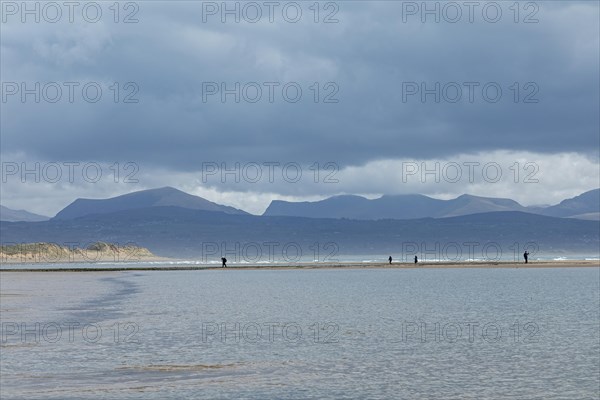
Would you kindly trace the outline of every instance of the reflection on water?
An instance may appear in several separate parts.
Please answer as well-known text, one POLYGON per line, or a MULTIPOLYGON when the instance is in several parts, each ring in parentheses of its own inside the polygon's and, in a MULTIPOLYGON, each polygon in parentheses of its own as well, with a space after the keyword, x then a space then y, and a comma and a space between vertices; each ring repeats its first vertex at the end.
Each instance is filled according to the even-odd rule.
POLYGON ((0 283, 2 332, 0 387, 2 398, 248 398, 253 399, 276 398, 469 398, 486 399, 509 398, 598 398, 600 366, 599 269, 593 268, 548 269, 314 270, 245 270, 54 273, 2 273, 0 283))

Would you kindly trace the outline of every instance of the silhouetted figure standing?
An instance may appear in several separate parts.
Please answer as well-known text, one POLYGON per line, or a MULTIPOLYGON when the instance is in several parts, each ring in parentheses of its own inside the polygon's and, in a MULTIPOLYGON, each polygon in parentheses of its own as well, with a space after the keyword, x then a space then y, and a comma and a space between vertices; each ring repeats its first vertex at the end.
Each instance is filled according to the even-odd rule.
POLYGON ((224 257, 221 258, 222 262, 222 267, 227 267, 226 265, 227 261, 228 260, 224 257))
POLYGON ((391 263, 392 265, 392 256, 389 256, 388 260, 390 265, 391 263))
POLYGON ((525 251, 523 255, 525 262, 526 263, 528 263, 528 259, 529 253, 528 251, 525 251))
POLYGON ((415 254, 414 259, 414 264, 417 264, 418 262, 418 258, 415 254))

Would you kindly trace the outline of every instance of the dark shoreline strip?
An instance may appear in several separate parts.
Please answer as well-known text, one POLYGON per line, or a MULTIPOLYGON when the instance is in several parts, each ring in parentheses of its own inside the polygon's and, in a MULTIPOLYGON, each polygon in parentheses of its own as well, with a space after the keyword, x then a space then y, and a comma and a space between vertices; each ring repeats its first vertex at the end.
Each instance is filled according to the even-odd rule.
POLYGON ((12 268, 6 269, 0 268, 0 273, 7 272, 109 272, 132 271, 165 271, 220 270, 279 270, 302 269, 405 269, 409 270, 426 269, 479 268, 526 268, 530 269, 539 268, 551 268, 600 267, 599 263, 586 261, 576 262, 545 262, 531 263, 526 265, 521 263, 423 263, 415 266, 411 263, 391 265, 386 263, 368 264, 312 264, 270 265, 260 266, 256 265, 240 266, 232 266, 225 268, 218 266, 184 266, 176 267, 162 266, 154 267, 150 266, 132 267, 108 267, 104 268, 98 267, 72 268, 65 267, 53 268, 12 268))

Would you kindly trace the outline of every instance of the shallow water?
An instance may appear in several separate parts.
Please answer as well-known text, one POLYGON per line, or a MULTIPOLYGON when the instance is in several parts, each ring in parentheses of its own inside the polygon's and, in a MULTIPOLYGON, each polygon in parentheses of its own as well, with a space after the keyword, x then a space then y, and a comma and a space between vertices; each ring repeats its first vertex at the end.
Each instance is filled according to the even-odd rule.
POLYGON ((597 399, 600 395, 600 274, 598 268, 500 269, 252 270, 50 273, 1 273, 0 282, 2 333, 0 388, 2 398, 245 398, 249 399, 352 398, 558 399, 562 398, 597 399))

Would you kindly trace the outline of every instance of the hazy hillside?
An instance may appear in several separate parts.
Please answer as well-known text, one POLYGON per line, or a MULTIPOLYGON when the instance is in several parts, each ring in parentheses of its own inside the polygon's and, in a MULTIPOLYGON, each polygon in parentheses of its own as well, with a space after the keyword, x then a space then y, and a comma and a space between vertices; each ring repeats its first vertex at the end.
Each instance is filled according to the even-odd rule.
POLYGON ((273 201, 263 215, 268 216, 292 216, 318 218, 328 217, 372 220, 389 218, 398 219, 410 219, 430 217, 438 218, 488 212, 503 211, 528 211, 525 207, 514 201, 509 199, 489 198, 466 195, 450 200, 440 200, 421 195, 396 195, 394 196, 384 196, 371 200, 358 196, 337 196, 320 201, 312 202, 297 202, 273 201))
POLYGON ((584 193, 571 199, 567 199, 556 205, 545 208, 542 212, 545 215, 561 217, 567 217, 576 216, 585 218, 586 214, 588 218, 593 214, 598 215, 600 212, 600 189, 596 189, 584 193))
POLYGON ((32 222, 45 221, 49 219, 49 217, 29 212, 25 210, 14 210, 4 206, 0 206, 0 221, 11 221, 9 222, 21 221, 32 222))
POLYGON ((230 214, 247 214, 246 212, 227 206, 220 205, 209 201, 203 198, 189 194, 171 187, 164 187, 164 188, 145 190, 127 194, 112 198, 106 199, 78 199, 62 210, 53 218, 58 219, 71 219, 93 214, 103 214, 126 210, 130 210, 158 206, 173 206, 197 210, 214 211, 218 211, 230 214))
MULTIPOLYGON (((368 211, 370 200, 360 196, 350 195, 341 195, 315 202, 290 202, 278 200, 273 200, 263 215, 266 216, 292 216, 318 218, 343 218, 349 215, 360 215, 364 217, 364 213, 368 211)), ((368 217, 361 219, 369 219, 368 217)))

